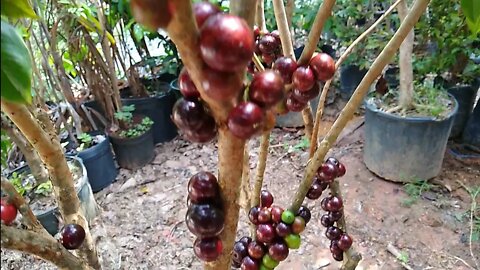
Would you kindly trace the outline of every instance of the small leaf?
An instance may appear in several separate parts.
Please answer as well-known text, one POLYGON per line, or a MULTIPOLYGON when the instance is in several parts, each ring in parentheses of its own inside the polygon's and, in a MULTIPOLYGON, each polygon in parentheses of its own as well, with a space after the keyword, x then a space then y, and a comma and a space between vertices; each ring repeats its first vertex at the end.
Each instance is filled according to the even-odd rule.
POLYGON ((461 0, 461 5, 463 13, 464 13, 467 20, 467 24, 472 32, 472 33, 476 34, 480 33, 480 1, 476 0, 461 0))
POLYGON ((31 90, 32 69, 30 55, 25 44, 13 26, 2 20, 1 25, 1 93, 1 97, 13 102, 26 103, 30 104, 32 99, 31 90))
POLYGON ((28 0, 1 0, 1 14, 4 16, 11 18, 22 18, 26 17, 31 18, 37 18, 37 16, 31 6, 28 0))

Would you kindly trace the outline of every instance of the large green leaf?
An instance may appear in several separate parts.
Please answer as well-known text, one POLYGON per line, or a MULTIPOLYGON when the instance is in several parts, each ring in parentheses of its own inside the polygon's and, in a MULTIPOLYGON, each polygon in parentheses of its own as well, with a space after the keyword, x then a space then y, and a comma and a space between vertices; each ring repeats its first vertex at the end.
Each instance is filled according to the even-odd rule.
POLYGON ((10 18, 22 18, 26 17, 31 18, 35 18, 37 17, 33 9, 28 0, 1 0, 1 14, 10 18))
POLYGON ((3 20, 1 22, 1 77, 1 97, 13 102, 26 103, 30 103, 32 99, 31 92, 31 85, 32 69, 30 55, 24 42, 14 27, 3 20))
POLYGON ((476 34, 480 33, 480 1, 478 0, 461 0, 461 6, 464 14, 465 14, 468 26, 473 33, 476 34))

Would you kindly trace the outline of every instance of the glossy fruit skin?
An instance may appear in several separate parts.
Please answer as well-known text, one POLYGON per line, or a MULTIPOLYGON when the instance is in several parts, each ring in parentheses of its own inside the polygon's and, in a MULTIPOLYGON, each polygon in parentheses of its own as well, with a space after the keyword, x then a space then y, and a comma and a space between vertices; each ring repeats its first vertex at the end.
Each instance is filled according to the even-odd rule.
POLYGON ((252 224, 256 225, 260 224, 260 223, 258 219, 259 214, 260 210, 260 207, 252 207, 249 212, 248 217, 249 215, 249 219, 252 224))
POLYGON ((204 143, 208 142, 212 140, 216 137, 217 133, 217 127, 214 118, 210 116, 208 116, 205 121, 198 129, 194 130, 182 130, 184 133, 184 137, 188 140, 192 142, 199 143, 204 143))
POLYGON ((233 260, 232 261, 232 265, 231 263, 232 268, 240 268, 241 266, 241 262, 237 262, 233 260))
POLYGON ((228 127, 231 133, 235 136, 241 139, 248 139, 257 133, 261 129, 261 125, 264 119, 265 115, 263 110, 256 104, 252 102, 241 102, 235 107, 230 111, 227 122, 228 127))
POLYGON ((178 78, 178 83, 181 94, 186 98, 184 99, 193 100, 200 97, 200 94, 188 73, 187 69, 184 66, 181 71, 178 78))
POLYGON ((301 239, 299 235, 293 234, 287 235, 289 236, 284 237, 284 239, 287 245, 290 249, 297 249, 299 248, 301 243, 301 239))
POLYGON ((330 157, 324 162, 326 163, 330 163, 336 166, 337 167, 339 166, 340 162, 334 157, 330 157))
POLYGON ((201 1, 203 2, 198 2, 193 4, 193 11, 197 24, 198 28, 201 28, 206 20, 211 16, 221 12, 221 9, 217 6, 207 1, 201 1))
POLYGON ((212 201, 219 196, 219 188, 217 180, 215 176, 211 172, 202 171, 192 176, 189 181, 188 186, 188 195, 190 199, 191 203, 197 204, 213 202, 212 201))
POLYGON ((274 239, 276 235, 275 228, 270 224, 259 224, 257 227, 256 231, 257 235, 257 240, 263 243, 267 243, 265 244, 271 243, 274 239))
POLYGON ((260 206, 263 207, 270 207, 273 203, 274 199, 272 193, 267 190, 261 190, 260 197, 260 206))
POLYGON ((335 222, 339 220, 342 216, 342 212, 340 211, 333 211, 328 213, 330 220, 335 221, 335 222))
POLYGON ((306 103, 311 100, 318 96, 320 90, 317 84, 315 84, 310 90, 306 91, 301 91, 297 89, 292 90, 292 96, 298 101, 306 103))
POLYGON ((277 71, 281 76, 284 81, 285 84, 290 84, 292 81, 292 76, 298 66, 295 60, 294 60, 290 57, 279 57, 275 62, 273 66, 273 69, 277 71))
POLYGON ((215 70, 223 72, 236 72, 243 71, 250 62, 254 52, 255 46, 253 32, 245 21, 241 18, 233 15, 220 13, 212 16, 207 19, 200 30, 200 50, 202 58, 208 66, 215 70))
POLYGON ((156 30, 159 28, 164 28, 168 25, 172 18, 175 9, 174 4, 172 0, 132 0, 130 3, 132 14, 136 21, 143 25, 152 30, 156 30))
POLYGON ((284 210, 284 209, 278 206, 272 206, 271 209, 271 219, 274 223, 278 223, 281 222, 281 216, 284 210))
POLYGON ((336 212, 342 209, 343 205, 343 202, 341 198, 336 196, 332 196, 334 197, 330 198, 326 206, 328 211, 335 212, 336 212))
POLYGON ((321 184, 316 181, 315 181, 309 189, 307 195, 305 196, 309 199, 314 200, 319 199, 323 192, 323 188, 321 184))
POLYGON ((338 168, 337 177, 341 177, 345 175, 346 171, 346 167, 341 163, 339 163, 338 168))
POLYGON ((291 227, 288 225, 282 222, 280 223, 278 223, 275 229, 276 233, 279 237, 285 237, 290 234, 291 234, 291 227))
POLYGON ((270 32, 270 35, 274 37, 279 45, 281 45, 281 39, 280 35, 279 30, 272 30, 274 31, 270 32))
POLYGON ((86 234, 84 229, 81 225, 75 224, 68 224, 64 226, 60 232, 61 238, 60 242, 66 249, 71 250, 78 249, 82 244, 85 238, 86 234))
POLYGON ((287 97, 285 104, 287 109, 290 111, 295 112, 299 112, 303 110, 307 105, 307 103, 302 102, 296 99, 292 94, 292 92, 290 92, 287 97))
POLYGON ((12 204, 8 204, 6 200, 1 200, 0 207, 0 212, 1 220, 5 225, 9 225, 15 220, 17 215, 17 211, 16 207, 12 204))
POLYGON ((206 121, 208 116, 202 103, 198 100, 189 100, 181 98, 174 103, 172 118, 173 122, 177 125, 177 127, 183 130, 196 130, 200 128, 206 121))
POLYGON ((272 269, 279 265, 279 263, 278 261, 273 259, 273 258, 268 255, 270 254, 265 254, 262 259, 262 265, 266 266, 267 268, 272 269))
POLYGON ((242 260, 241 269, 244 270, 259 270, 260 264, 260 263, 249 256, 247 256, 242 260))
POLYGON ((258 221, 263 224, 271 222, 271 210, 269 208, 265 207, 261 209, 258 215, 258 221))
POLYGON ((267 70, 255 74, 250 85, 249 94, 250 100, 254 102, 263 107, 268 108, 276 104, 283 99, 284 95, 284 84, 283 80, 280 75, 276 72, 272 70, 267 70))
POLYGON ((288 257, 289 253, 289 249, 287 245, 282 241, 280 241, 273 243, 269 248, 268 253, 271 258, 277 261, 282 261, 286 259, 288 257))
POLYGON ((241 242, 247 246, 248 248, 248 245, 252 242, 252 238, 247 236, 242 237, 239 241, 240 242, 241 242))
POLYGON ((321 219, 321 223, 323 226, 328 228, 329 227, 333 226, 335 221, 328 215, 330 214, 325 214, 323 215, 322 215, 321 219))
POLYGON ((329 195, 331 196, 325 197, 326 198, 322 199, 321 204, 322 209, 325 211, 329 211, 328 209, 328 205, 327 207, 329 200, 334 196, 329 195))
POLYGON ((214 206, 210 204, 193 204, 188 210, 186 216, 186 222, 187 226, 191 233, 192 233, 198 237, 203 238, 218 236, 223 230, 224 226, 224 216, 223 211, 214 206))
POLYGON ((346 251, 352 246, 353 241, 352 238, 347 234, 345 233, 341 235, 339 240, 338 241, 338 246, 341 250, 346 251))
POLYGON ((203 261, 208 262, 214 261, 221 255, 223 248, 223 246, 221 241, 218 237, 215 237, 211 238, 201 238, 203 239, 197 238, 194 244, 194 252, 197 257, 203 261))
POLYGON ((311 89, 314 85, 316 80, 314 74, 312 70, 309 66, 299 66, 295 71, 292 76, 292 80, 294 88, 299 90, 300 91, 307 91, 311 89))
POLYGON ((337 176, 338 170, 336 166, 330 163, 325 163, 321 166, 320 170, 326 180, 332 180, 337 176))
POLYGON ((240 264, 244 257, 245 258, 248 254, 248 245, 246 245, 243 243, 239 241, 238 241, 234 244, 233 249, 233 261, 237 262, 240 264))
POLYGON ((266 248, 261 242, 257 241, 252 241, 248 246, 248 253, 251 258, 256 259, 261 259, 264 255, 266 252, 266 248))
POLYGON ((282 218, 281 216, 283 222, 287 224, 292 224, 295 218, 295 216, 293 212, 289 210, 285 210, 282 214, 282 218))
POLYGON ((233 99, 238 96, 238 95, 242 89, 242 78, 236 74, 233 73, 221 72, 216 71, 208 67, 204 67, 203 72, 203 77, 201 83, 206 95, 211 98, 216 100, 223 101, 228 101, 233 99))
POLYGON ((339 240, 342 234, 343 234, 342 230, 337 227, 333 226, 329 227, 328 227, 325 234, 326 236, 329 240, 339 240))
POLYGON ((337 255, 343 253, 343 251, 339 248, 338 244, 338 240, 332 240, 330 246, 330 250, 332 254, 336 254, 337 255))
POLYGON ((321 81, 326 81, 330 79, 334 76, 335 70, 335 63, 332 57, 325 53, 319 53, 314 56, 311 59, 309 64, 315 74, 316 78, 321 81))
POLYGON ((306 223, 304 219, 301 217, 297 216, 291 226, 292 230, 292 233, 297 234, 299 234, 305 230, 306 223))
POLYGON ((307 223, 311 220, 311 212, 308 207, 307 207, 303 205, 299 208, 297 215, 298 216, 302 217, 306 224, 307 223))
POLYGON ((270 34, 267 34, 260 38, 259 43, 259 49, 262 53, 263 54, 273 54, 278 49, 279 45, 279 44, 276 38, 270 34))
POLYGON ((268 67, 275 61, 276 55, 273 53, 263 53, 261 56, 262 60, 268 67))
POLYGON ((343 253, 335 254, 332 253, 332 257, 337 261, 343 261, 343 253))

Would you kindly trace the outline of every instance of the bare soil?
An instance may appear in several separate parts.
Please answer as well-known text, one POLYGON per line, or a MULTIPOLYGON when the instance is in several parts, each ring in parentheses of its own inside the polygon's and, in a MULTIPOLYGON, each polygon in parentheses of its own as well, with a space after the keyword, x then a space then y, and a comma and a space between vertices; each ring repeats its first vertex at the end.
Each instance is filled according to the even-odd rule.
MULTIPOLYGON (((480 188, 480 160, 471 159, 459 160, 446 152, 442 173, 430 182, 432 187, 409 206, 404 201, 412 198, 406 194, 403 185, 379 179, 366 168, 363 162, 363 138, 362 117, 356 117, 349 125, 330 154, 340 159, 347 167, 346 175, 340 178, 349 233, 353 236, 355 247, 364 257, 357 269, 403 269, 398 260, 385 249, 389 243, 404 253, 408 265, 413 269, 476 269, 472 254, 480 258, 480 244, 478 240, 473 242, 470 250, 469 246, 471 198, 462 185, 472 188, 480 188)), ((116 182, 95 196, 103 211, 92 224, 92 230, 104 269, 201 269, 201 262, 194 257, 192 246, 194 238, 187 229, 184 220, 186 209, 186 185, 191 175, 201 170, 216 171, 217 145, 213 143, 204 145, 191 144, 179 138, 156 147, 156 158, 152 163, 137 171, 121 170, 116 182)), ((303 130, 274 129, 264 184, 274 195, 276 204, 288 206, 298 184, 301 180, 308 157, 308 150, 301 147, 303 130)), ((302 245, 300 249, 291 252, 289 258, 276 269, 285 270, 338 269, 340 264, 332 259, 329 250, 329 242, 324 235, 325 229, 320 223, 322 212, 319 201, 307 201, 313 216, 302 236, 302 245)), ((15 252, 2 250, 1 269, 56 269, 52 265, 30 256, 15 252)), ((250 165, 253 179, 257 160, 259 140, 255 139, 250 144, 250 165)), ((238 238, 248 234, 246 214, 242 210, 238 238)), ((324 126, 329 126, 331 122, 326 121, 324 126)))

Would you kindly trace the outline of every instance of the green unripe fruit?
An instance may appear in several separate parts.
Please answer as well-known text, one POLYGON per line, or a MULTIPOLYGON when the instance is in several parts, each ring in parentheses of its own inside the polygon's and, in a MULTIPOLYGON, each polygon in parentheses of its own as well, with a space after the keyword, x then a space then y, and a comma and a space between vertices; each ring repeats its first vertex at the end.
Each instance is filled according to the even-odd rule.
POLYGON ((287 224, 291 224, 293 223, 295 218, 295 214, 291 211, 289 210, 285 210, 282 214, 281 218, 283 222, 287 224))
POLYGON ((288 247, 288 248, 293 249, 297 249, 299 248, 301 243, 301 239, 299 235, 295 234, 288 234, 284 239, 288 247))
POLYGON ((279 262, 273 259, 267 254, 263 256, 262 261, 262 265, 266 266, 268 268, 272 269, 279 265, 279 262))
POLYGON ((272 269, 265 266, 266 265, 261 264, 259 270, 272 270, 272 269))

